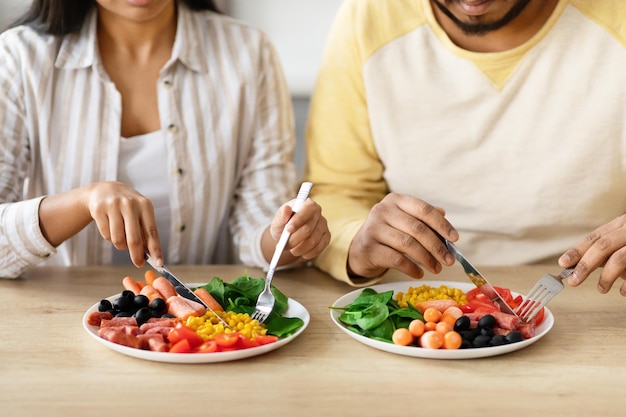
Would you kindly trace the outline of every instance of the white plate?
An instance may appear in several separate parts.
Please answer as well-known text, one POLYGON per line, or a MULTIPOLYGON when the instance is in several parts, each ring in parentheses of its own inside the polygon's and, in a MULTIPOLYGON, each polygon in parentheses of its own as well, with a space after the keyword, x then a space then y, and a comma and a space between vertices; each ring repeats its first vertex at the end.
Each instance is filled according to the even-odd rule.
MULTIPOLYGON (((178 353, 156 352, 128 347, 108 341, 98 336, 98 327, 87 324, 87 317, 93 312, 98 310, 98 302, 88 310, 87 310, 83 317, 83 326, 89 335, 93 337, 96 341, 113 350, 126 355, 141 359, 159 362, 176 363, 210 363, 223 362, 237 360, 260 355, 277 349, 292 341, 304 331, 310 322, 310 314, 303 305, 289 297, 288 302, 288 308, 284 315, 286 317, 297 317, 303 320, 303 325, 292 335, 272 343, 251 348, 225 352, 201 353, 178 353)), ((121 293, 107 298, 112 302, 121 295, 121 293)), ((201 286, 206 284, 191 283, 190 286, 195 287, 201 286)))
MULTIPOLYGON (((526 347, 534 343, 547 334, 554 324, 554 319, 551 312, 546 308, 543 322, 536 329, 535 337, 518 342, 499 346, 479 348, 471 348, 454 350, 438 349, 429 349, 412 346, 402 346, 376 340, 354 333, 338 320, 342 310, 330 309, 331 320, 342 330, 357 341, 374 348, 397 354, 421 358, 438 359, 468 359, 495 356, 515 351, 526 347)), ((410 281, 377 285, 369 287, 379 292, 394 290, 394 295, 399 291, 405 292, 411 287, 426 285, 437 288, 442 285, 461 289, 466 292, 476 287, 469 283, 445 281, 410 281)), ((361 294, 363 287, 345 295, 336 300, 332 307, 344 307, 352 303, 357 296, 361 294)), ((515 297, 519 294, 511 292, 515 297)))

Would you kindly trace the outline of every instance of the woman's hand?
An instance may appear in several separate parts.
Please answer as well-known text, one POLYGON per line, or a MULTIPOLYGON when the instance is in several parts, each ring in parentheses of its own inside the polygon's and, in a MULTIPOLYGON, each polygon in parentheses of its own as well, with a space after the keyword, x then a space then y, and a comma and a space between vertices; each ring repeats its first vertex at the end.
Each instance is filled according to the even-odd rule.
POLYGON ((330 233, 326 219, 322 214, 321 206, 309 197, 299 211, 292 216, 292 209, 295 199, 285 204, 279 208, 264 236, 262 244, 264 254, 267 260, 271 260, 276 245, 284 228, 292 234, 287 243, 286 250, 280 260, 281 265, 292 263, 298 259, 310 260, 319 255, 330 242, 330 233))
POLYGON ((154 209, 151 201, 134 189, 120 182, 100 182, 89 186, 87 205, 90 215, 94 220, 102 237, 113 244, 117 250, 128 250, 132 261, 138 268, 144 265, 146 248, 159 267, 163 263, 161 247, 155 218, 154 209))
POLYGON ((148 199, 132 188, 122 183, 121 182, 99 182, 58 195, 46 197, 40 205, 40 223, 43 234, 52 245, 57 246, 81 230, 94 220, 100 233, 105 240, 109 241, 119 250, 129 250, 131 260, 138 267, 144 266, 146 249, 158 265, 163 264, 161 247, 152 203, 148 199))

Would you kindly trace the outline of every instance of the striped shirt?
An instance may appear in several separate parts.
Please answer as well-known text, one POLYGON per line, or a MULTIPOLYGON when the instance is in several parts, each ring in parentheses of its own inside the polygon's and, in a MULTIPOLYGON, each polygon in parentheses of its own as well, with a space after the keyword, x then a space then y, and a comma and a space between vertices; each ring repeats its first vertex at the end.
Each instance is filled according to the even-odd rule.
MULTIPOLYGON (((166 170, 169 178, 171 224, 167 263, 193 264, 239 262, 254 266, 267 266, 260 247, 261 236, 280 205, 296 195, 296 172, 293 160, 295 141, 291 101, 277 55, 264 33, 241 22, 212 12, 194 12, 179 3, 177 32, 171 58, 162 69, 158 81, 158 106, 162 129, 167 138, 167 166, 145 166, 149 170, 166 170)), ((94 11, 79 33, 58 37, 40 34, 25 25, 0 34, 0 276, 10 278, 37 264, 58 265, 108 264, 112 261, 113 246, 100 236, 94 222, 57 248, 52 247, 43 236, 39 226, 38 207, 42 198, 100 181, 117 180, 121 124, 121 96, 107 75, 98 53, 96 35, 97 17, 94 11)))

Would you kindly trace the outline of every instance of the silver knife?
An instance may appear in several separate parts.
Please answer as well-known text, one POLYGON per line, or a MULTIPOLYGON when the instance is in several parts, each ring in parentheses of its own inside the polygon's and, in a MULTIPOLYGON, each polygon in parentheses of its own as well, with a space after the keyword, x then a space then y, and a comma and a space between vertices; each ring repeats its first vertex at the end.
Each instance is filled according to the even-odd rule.
POLYGON ((228 328, 232 329, 230 325, 208 305, 193 292, 194 291, 177 278, 169 269, 164 266, 160 267, 155 264, 147 251, 145 255, 147 263, 156 271, 169 281, 174 287, 177 293, 183 297, 195 302, 199 303, 212 313, 228 328))
POLYGON ((494 303, 495 303, 499 306, 501 311, 513 315, 518 316, 513 310, 497 292, 494 288, 463 255, 456 247, 454 244, 441 236, 437 234, 439 238, 443 241, 447 248, 455 257, 457 259, 472 282, 478 289, 494 303))

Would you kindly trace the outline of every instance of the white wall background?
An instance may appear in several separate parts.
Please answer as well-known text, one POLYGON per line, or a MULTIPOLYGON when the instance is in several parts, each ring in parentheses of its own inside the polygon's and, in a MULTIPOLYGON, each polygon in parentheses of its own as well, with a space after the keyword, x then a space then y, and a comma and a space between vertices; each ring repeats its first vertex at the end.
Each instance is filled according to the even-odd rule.
POLYGON ((30 1, 26 0, 0 0, 0 30, 8 24, 20 14, 26 10, 30 4, 30 1))
POLYGON ((287 80, 293 95, 297 97, 308 96, 313 87, 319 66, 319 62, 333 18, 342 0, 225 0, 228 14, 251 23, 267 32, 275 45, 284 68, 287 80))

